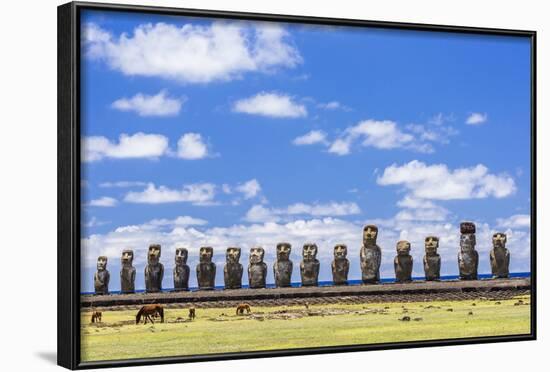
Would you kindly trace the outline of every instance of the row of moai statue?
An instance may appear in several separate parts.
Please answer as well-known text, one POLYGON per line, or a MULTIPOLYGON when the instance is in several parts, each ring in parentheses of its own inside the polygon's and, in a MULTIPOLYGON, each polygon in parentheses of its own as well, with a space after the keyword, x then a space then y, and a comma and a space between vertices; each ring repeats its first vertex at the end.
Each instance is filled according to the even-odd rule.
MULTIPOLYGON (((360 250, 360 261, 363 284, 380 283, 381 248, 377 245, 378 229, 375 225, 366 225, 363 230, 363 244, 360 250)), ((458 254, 459 275, 461 280, 477 280, 479 257, 475 247, 476 243, 475 226, 472 222, 462 222, 460 226, 460 250, 458 254)), ((493 247, 490 253, 491 274, 496 278, 508 278, 510 254, 506 246, 507 236, 503 233, 495 233, 492 239, 493 247)), ((156 244, 149 247, 145 272, 145 280, 146 292, 161 292, 165 266, 160 262, 161 246, 156 244)), ((300 268, 302 286, 317 286, 320 266, 317 256, 318 248, 315 243, 308 243, 303 246, 300 268)), ((290 259, 291 247, 290 243, 279 243, 276 247, 276 258, 273 269, 276 287, 290 287, 293 263, 290 259)), ((213 247, 201 247, 199 253, 200 262, 196 267, 198 288, 206 290, 215 288, 216 265, 213 261, 213 247)), ((231 247, 226 250, 226 263, 224 267, 224 283, 226 289, 238 289, 242 287, 243 266, 240 262, 241 248, 231 247)), ((248 269, 249 288, 266 288, 267 265, 264 261, 265 250, 261 247, 255 247, 250 250, 248 269)), ((441 257, 437 252, 439 245, 439 237, 429 235, 425 240, 425 253, 423 263, 426 281, 436 281, 440 279, 441 257)), ((412 282, 413 259, 410 254, 411 244, 405 240, 397 242, 397 254, 394 260, 396 282, 412 282)), ((347 258, 347 245, 338 243, 334 248, 334 258, 331 264, 334 285, 347 285, 350 262, 347 258)), ((175 252, 175 266, 173 272, 174 290, 179 291, 189 290, 190 269, 187 264, 188 252, 186 248, 177 248, 175 252)), ((122 265, 120 273, 122 293, 135 293, 135 278, 136 270, 132 264, 134 255, 132 250, 123 250, 121 260, 122 265)), ((94 277, 95 294, 108 294, 109 274, 107 267, 107 257, 99 256, 97 263, 97 271, 94 277)))

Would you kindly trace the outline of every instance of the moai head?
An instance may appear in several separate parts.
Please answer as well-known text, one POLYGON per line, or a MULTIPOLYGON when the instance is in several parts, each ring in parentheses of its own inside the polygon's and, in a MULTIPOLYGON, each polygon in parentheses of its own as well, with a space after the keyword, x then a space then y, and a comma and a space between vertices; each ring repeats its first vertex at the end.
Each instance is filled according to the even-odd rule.
POLYGON ((399 241, 396 246, 397 254, 400 256, 408 256, 410 253, 411 246, 410 242, 403 240, 401 241, 399 241))
POLYGON ((344 244, 337 244, 334 248, 334 258, 337 259, 342 259, 346 258, 347 254, 347 246, 344 244))
POLYGON ((461 234, 460 241, 460 246, 462 250, 467 251, 475 249, 476 242, 476 238, 475 234, 476 230, 475 224, 471 222, 462 222, 460 225, 460 230, 461 234))
POLYGON ((213 253, 213 248, 211 247, 201 247, 199 253, 200 263, 209 263, 212 261, 213 253))
POLYGON ((437 250, 439 246, 439 238, 435 236, 429 236, 425 238, 425 253, 428 255, 433 255, 437 254, 437 250))
POLYGON ((234 263, 232 264, 238 263, 241 255, 241 248, 235 247, 228 247, 226 251, 226 262, 229 263, 234 263))
POLYGON ((507 240, 507 238, 506 234, 498 232, 494 234, 492 238, 493 246, 495 248, 505 248, 507 240))
POLYGON ((315 243, 305 243, 303 247, 303 253, 302 251, 303 259, 306 261, 315 260, 318 250, 318 248, 315 243))
POLYGON ((279 243, 276 248, 277 260, 283 260, 281 261, 289 260, 290 255, 291 251, 291 245, 288 243, 279 243))
POLYGON ((131 266, 133 262, 134 254, 133 250, 126 249, 128 250, 122 250, 121 262, 122 266, 131 266))
POLYGON ((185 248, 176 248, 175 255, 175 261, 176 265, 183 265, 187 263, 188 255, 188 250, 185 248))
POLYGON ((265 253, 264 249, 261 247, 255 247, 250 249, 249 262, 252 264, 257 264, 263 262, 264 257, 265 253))
POLYGON ((160 262, 161 250, 161 245, 157 244, 153 244, 149 246, 147 259, 148 257, 148 264, 157 264, 160 262))
POLYGON ((476 227, 474 223, 472 222, 462 222, 460 225, 460 233, 463 234, 475 234, 476 232, 476 227))
POLYGON ((106 270, 108 259, 106 256, 99 256, 97 260, 97 269, 98 271, 102 271, 106 270))
POLYGON ((363 230, 363 244, 366 246, 371 245, 375 245, 377 240, 378 230, 377 226, 373 225, 366 225, 363 230))

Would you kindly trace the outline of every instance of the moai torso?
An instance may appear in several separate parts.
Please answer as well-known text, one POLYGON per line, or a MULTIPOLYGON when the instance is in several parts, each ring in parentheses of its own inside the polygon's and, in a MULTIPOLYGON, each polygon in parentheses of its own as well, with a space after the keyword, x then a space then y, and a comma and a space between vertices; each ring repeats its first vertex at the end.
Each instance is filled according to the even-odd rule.
POLYGON ((274 273, 275 283, 276 287, 287 287, 291 286, 291 278, 293 267, 293 263, 289 259, 291 251, 291 245, 288 243, 279 243, 276 249, 276 253, 277 257, 273 267, 274 273))
POLYGON ((318 251, 316 244, 305 244, 303 247, 303 259, 300 264, 301 282, 301 286, 318 286, 318 278, 320 266, 319 260, 315 259, 318 251))
POLYGON ((249 288, 265 288, 266 286, 267 265, 263 261, 265 253, 264 249, 260 247, 255 247, 250 250, 249 263, 248 268, 249 288))
POLYGON ((175 266, 173 272, 174 290, 179 291, 185 291, 189 290, 189 281, 190 269, 187 264, 188 254, 188 250, 185 248, 177 248, 175 254, 175 266))
POLYGON ((120 273, 121 287, 121 293, 135 293, 135 282, 136 270, 133 266, 133 261, 134 255, 133 250, 123 250, 121 260, 121 269, 120 273))
POLYGON ((224 267, 224 277, 225 289, 238 289, 242 287, 242 283, 243 267, 239 261, 241 254, 241 249, 237 247, 229 247, 226 252, 226 263, 224 267))
POLYGON ((149 246, 147 260, 147 264, 145 268, 145 276, 146 292, 158 292, 162 290, 162 282, 164 274, 164 268, 162 263, 160 263, 161 251, 161 246, 156 244, 149 246))
POLYGON ((425 240, 425 254, 423 258, 423 263, 425 275, 425 279, 428 281, 435 281, 440 280, 440 274, 441 260, 440 256, 437 251, 439 244, 439 238, 434 236, 428 236, 425 240))
POLYGON ((107 262, 108 260, 106 256, 99 256, 97 260, 97 271, 94 275, 94 282, 95 294, 99 295, 104 294, 109 294, 108 288, 110 277, 110 275, 107 269, 107 262))
POLYGON ((339 244, 334 247, 334 259, 331 265, 332 270, 333 282, 334 285, 348 285, 349 261, 347 258, 347 246, 343 244, 339 244))
POLYGON ((493 278, 509 278, 509 269, 510 255, 509 250, 505 247, 507 240, 506 234, 502 233, 495 233, 492 238, 493 244, 493 248, 490 252, 490 261, 493 278))
POLYGON ((478 277, 478 264, 479 260, 478 253, 475 249, 476 240, 475 231, 475 225, 470 222, 463 222, 461 225, 460 250, 458 255, 459 275, 461 280, 476 280, 478 277))
POLYGON ((400 283, 404 282, 408 282, 412 281, 412 277, 413 259, 410 253, 410 243, 407 241, 399 241, 396 248, 397 250, 397 255, 394 260, 394 265, 396 282, 400 283))
POLYGON ((380 272, 379 272, 381 261, 381 249, 376 243, 378 228, 373 225, 366 225, 363 231, 363 245, 360 251, 360 259, 363 283, 378 283, 380 280, 380 272))
POLYGON ((201 247, 199 253, 200 261, 196 268, 197 279, 198 283, 199 289, 207 290, 211 290, 215 288, 216 265, 212 262, 213 254, 213 247, 201 247))

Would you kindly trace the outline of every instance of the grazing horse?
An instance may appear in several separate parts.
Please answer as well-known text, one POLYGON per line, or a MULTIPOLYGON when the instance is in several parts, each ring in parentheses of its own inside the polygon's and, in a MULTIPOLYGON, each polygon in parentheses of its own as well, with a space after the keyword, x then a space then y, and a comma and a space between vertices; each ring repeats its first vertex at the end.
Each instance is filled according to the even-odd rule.
POLYGON ((191 320, 195 319, 196 315, 196 311, 194 307, 190 308, 189 307, 189 311, 188 318, 191 320))
POLYGON ((241 303, 243 304, 239 304, 236 309, 236 315, 243 315, 245 310, 246 310, 248 314, 252 311, 251 310, 250 305, 249 305, 245 303, 241 303))
POLYGON ((91 317, 91 323, 101 322, 102 320, 102 312, 100 311, 93 311, 91 317))
POLYGON ((155 324, 151 316, 159 315, 161 319, 161 323, 164 323, 164 309, 161 305, 155 304, 152 304, 148 305, 144 305, 138 312, 136 316, 136 324, 139 324, 141 317, 144 317, 144 324, 146 324, 148 319, 151 323, 155 324))

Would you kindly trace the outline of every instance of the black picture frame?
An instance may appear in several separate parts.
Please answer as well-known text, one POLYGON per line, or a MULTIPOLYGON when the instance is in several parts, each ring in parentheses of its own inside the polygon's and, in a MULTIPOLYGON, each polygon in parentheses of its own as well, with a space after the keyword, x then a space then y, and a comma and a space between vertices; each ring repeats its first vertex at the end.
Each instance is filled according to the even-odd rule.
POLYGON ((536 161, 536 31, 393 22, 286 15, 142 6, 78 2, 71 2, 58 7, 58 206, 58 280, 57 356, 59 365, 71 369, 130 366, 267 357, 333 353, 375 350, 470 344, 532 340, 536 339, 537 280, 536 265, 537 226, 536 161), (529 38, 531 45, 531 226, 531 333, 524 335, 498 336, 375 344, 247 352, 108 361, 80 363, 80 356, 80 156, 80 12, 87 9, 109 11, 117 11, 260 21, 275 21, 319 25, 327 25, 424 31, 439 31, 470 34, 515 36, 529 38))

